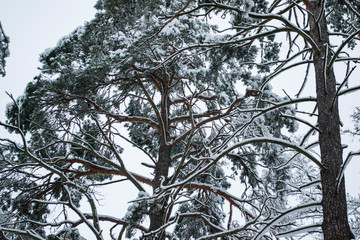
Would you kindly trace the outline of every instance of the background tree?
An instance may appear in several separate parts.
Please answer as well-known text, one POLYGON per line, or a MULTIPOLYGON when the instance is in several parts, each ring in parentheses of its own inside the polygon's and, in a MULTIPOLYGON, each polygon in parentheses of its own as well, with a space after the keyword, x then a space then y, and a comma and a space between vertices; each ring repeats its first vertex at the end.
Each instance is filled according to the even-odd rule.
POLYGON ((9 38, 6 36, 0 21, 0 75, 5 76, 5 58, 9 56, 9 38))
MULTIPOLYGON (((349 217, 350 225, 356 237, 357 235, 358 237, 360 230, 359 220, 360 218, 360 208, 359 210, 360 203, 360 199, 359 195, 354 195, 356 196, 347 195, 348 199, 349 217)), ((356 107, 352 115, 351 116, 352 119, 354 124, 353 129, 348 129, 343 132, 352 136, 351 137, 357 142, 359 140, 358 137, 360 134, 360 108, 356 107)), ((359 156, 360 154, 358 147, 357 149, 354 149, 348 153, 348 155, 346 159, 347 164, 349 164, 353 158, 359 156)))

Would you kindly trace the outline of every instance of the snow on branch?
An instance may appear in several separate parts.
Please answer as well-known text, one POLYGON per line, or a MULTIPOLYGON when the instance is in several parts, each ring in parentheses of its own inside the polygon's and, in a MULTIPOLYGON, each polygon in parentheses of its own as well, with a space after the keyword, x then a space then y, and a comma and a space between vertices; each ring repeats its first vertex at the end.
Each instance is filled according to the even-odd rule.
POLYGON ((360 33, 360 29, 356 31, 349 36, 348 37, 345 41, 341 42, 343 43, 341 44, 333 55, 328 65, 327 66, 326 71, 328 74, 331 68, 332 68, 335 61, 341 52, 344 47, 352 40, 354 39, 354 37, 360 33))
POLYGON ((304 205, 301 205, 290 209, 286 211, 281 213, 276 217, 267 223, 265 227, 259 232, 255 236, 252 240, 257 240, 261 238, 269 229, 272 226, 283 219, 285 217, 291 214, 301 211, 314 208, 315 207, 321 206, 321 202, 315 202, 313 203, 308 204, 304 205))
POLYGON ((219 159, 224 156, 231 151, 235 149, 248 144, 257 143, 272 143, 280 145, 291 148, 307 157, 307 158, 313 162, 323 170, 325 170, 325 168, 318 159, 309 152, 309 151, 302 147, 298 145, 281 139, 268 137, 257 137, 259 138, 246 139, 241 142, 229 147, 228 148, 223 150, 217 157, 216 155, 216 159, 219 159))
POLYGON ((354 156, 359 156, 360 154, 360 152, 350 152, 347 157, 346 159, 342 165, 339 172, 336 183, 336 188, 337 190, 343 178, 344 173, 346 169, 346 168, 354 156))

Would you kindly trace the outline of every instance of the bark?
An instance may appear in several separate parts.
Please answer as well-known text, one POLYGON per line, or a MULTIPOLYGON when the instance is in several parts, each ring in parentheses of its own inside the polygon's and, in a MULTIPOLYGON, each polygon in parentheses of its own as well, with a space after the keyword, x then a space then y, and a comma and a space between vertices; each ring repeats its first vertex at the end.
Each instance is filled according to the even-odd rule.
MULTIPOLYGON (((170 137, 169 125, 170 127, 169 112, 170 103, 169 94, 169 89, 170 83, 164 79, 161 83, 162 89, 161 109, 160 138, 160 143, 158 159, 155 169, 155 175, 152 184, 154 195, 158 191, 161 184, 163 185, 167 184, 170 165, 171 163, 171 155, 172 147, 169 143, 170 137)), ((150 210, 149 219, 150 217, 150 223, 149 232, 157 230, 162 227, 165 221, 168 197, 164 197, 157 200, 153 205, 150 210)), ((160 231, 156 234, 151 236, 149 239, 156 240, 165 240, 165 231, 160 231)))
POLYGON ((314 15, 310 17, 310 35, 316 43, 320 50, 319 52, 314 51, 314 62, 318 111, 318 122, 320 131, 319 136, 319 141, 322 164, 326 167, 321 172, 322 194, 323 221, 322 226, 324 240, 343 240, 355 238, 350 229, 348 221, 346 196, 345 187, 344 177, 338 189, 336 187, 337 177, 343 162, 340 131, 340 122, 337 101, 333 102, 336 97, 336 81, 333 68, 327 70, 327 63, 329 63, 332 55, 330 50, 329 39, 327 28, 327 22, 322 9, 322 1, 310 1, 306 4, 309 11, 314 15))
MULTIPOLYGON (((160 148, 158 161, 155 172, 155 177, 153 183, 153 190, 155 194, 159 187, 161 183, 166 185, 171 159, 171 147, 163 144, 160 148), (163 178, 163 182, 161 182, 161 178, 163 178)), ((155 202, 152 208, 150 214, 150 224, 149 231, 153 231, 159 229, 163 224, 165 220, 166 212, 167 198, 162 198, 155 202)), ((156 237, 152 235, 151 239, 155 239, 160 240, 165 239, 165 234, 161 231, 156 237)))

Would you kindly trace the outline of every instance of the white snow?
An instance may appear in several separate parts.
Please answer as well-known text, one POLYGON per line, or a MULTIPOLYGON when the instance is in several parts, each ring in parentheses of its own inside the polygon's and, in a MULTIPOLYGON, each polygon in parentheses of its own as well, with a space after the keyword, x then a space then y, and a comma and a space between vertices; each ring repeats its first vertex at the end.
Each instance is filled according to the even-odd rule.
POLYGON ((182 25, 182 23, 176 18, 174 19, 170 22, 163 28, 162 33, 166 35, 175 35, 180 33, 180 28, 182 25))

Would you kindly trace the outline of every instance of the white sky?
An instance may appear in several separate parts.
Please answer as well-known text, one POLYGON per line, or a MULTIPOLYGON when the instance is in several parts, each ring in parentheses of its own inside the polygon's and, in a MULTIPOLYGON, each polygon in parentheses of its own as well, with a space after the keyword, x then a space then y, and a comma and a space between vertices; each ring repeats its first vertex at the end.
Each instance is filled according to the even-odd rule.
MULTIPOLYGON (((97 0, 0 0, 0 20, 5 31, 6 35, 10 37, 10 57, 6 59, 6 77, 0 79, 0 120, 5 121, 4 113, 6 104, 10 102, 10 100, 4 91, 11 93, 16 98, 23 93, 26 85, 38 72, 37 67, 40 66, 38 62, 39 54, 43 52, 46 48, 54 47, 59 39, 73 31, 76 27, 93 18, 95 11, 93 7, 97 0)), ((347 190, 354 194, 360 193, 359 168, 360 164, 351 163, 348 167, 346 174, 347 178, 347 190)), ((360 97, 359 93, 355 93, 340 102, 343 108, 342 113, 343 119, 348 117, 353 110, 354 106, 360 105, 360 97)), ((287 75, 288 79, 284 79, 280 82, 273 82, 272 85, 276 88, 280 85, 280 91, 284 84, 291 85, 292 78, 299 76, 291 75, 287 75)), ((347 137, 347 143, 352 143, 353 147, 358 151, 360 143, 347 137)), ((360 81, 355 79, 351 85, 359 85, 360 81)), ((360 158, 354 158, 353 162, 360 162, 360 158)), ((106 202, 119 201, 111 198, 106 202)), ((4 131, 0 128, 0 134, 3 135, 4 131)), ((119 202, 112 202, 119 207, 119 202)), ((111 194, 111 192, 104 193, 104 199, 106 194, 111 194)), ((120 209, 112 209, 120 212, 120 209)), ((121 218, 124 213, 120 213, 121 218)), ((107 213, 111 215, 111 211, 107 213)))

